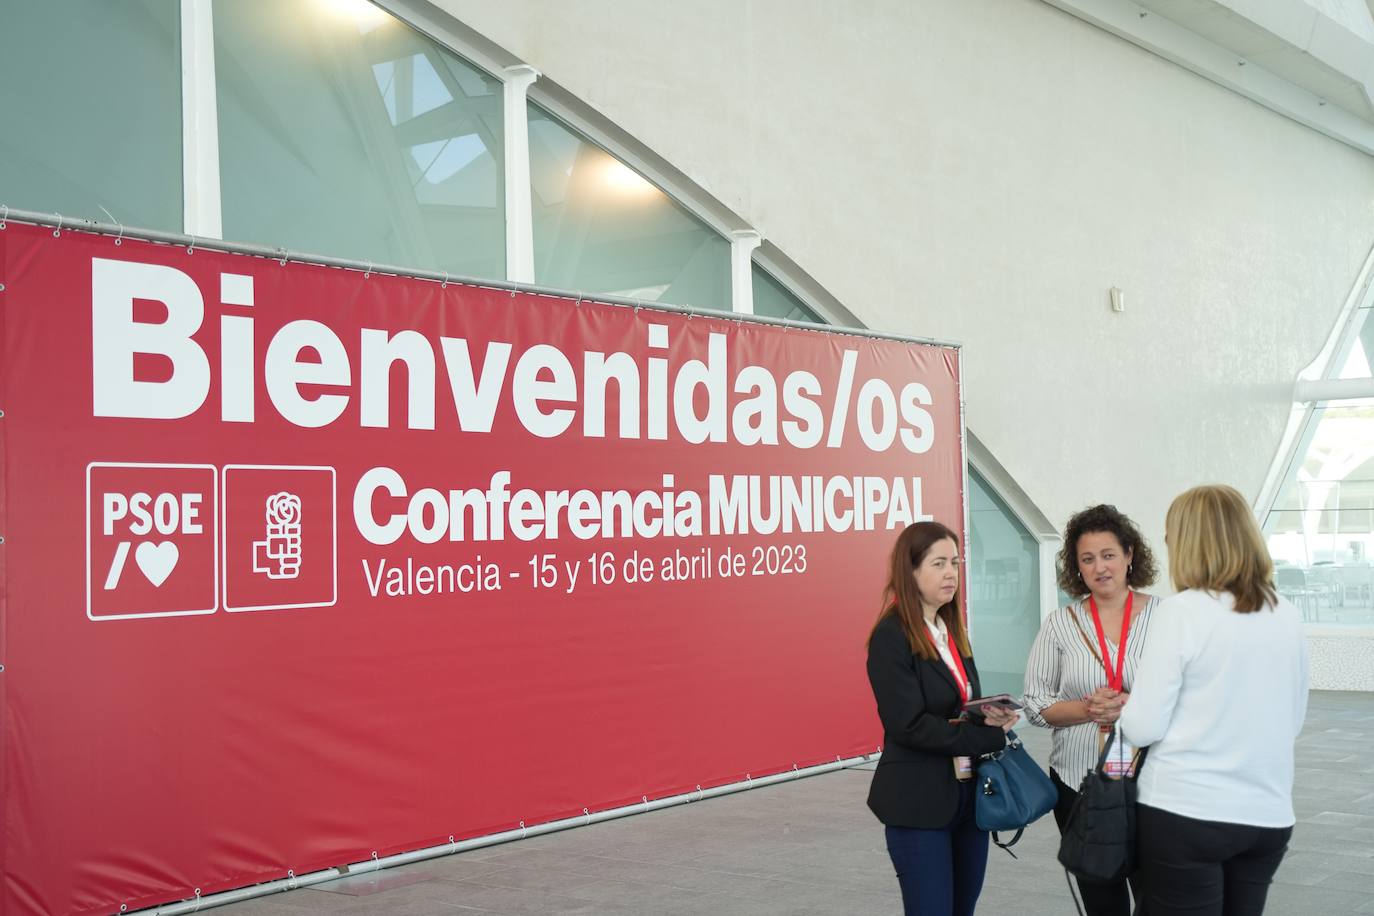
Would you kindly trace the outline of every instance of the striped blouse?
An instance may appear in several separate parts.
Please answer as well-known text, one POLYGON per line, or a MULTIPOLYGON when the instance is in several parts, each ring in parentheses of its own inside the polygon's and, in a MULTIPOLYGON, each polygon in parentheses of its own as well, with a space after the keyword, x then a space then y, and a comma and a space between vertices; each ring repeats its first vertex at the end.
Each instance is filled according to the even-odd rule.
MULTIPOLYGON (((1043 718, 1043 711, 1057 702, 1082 699, 1107 683, 1106 672, 1098 658, 1099 648, 1092 616, 1085 600, 1078 600, 1051 613, 1043 622, 1028 659, 1024 685, 1025 712, 1034 726, 1051 727, 1043 718)), ((1099 752, 1099 728, 1094 722, 1053 729, 1050 766, 1069 787, 1076 788, 1083 777, 1096 763, 1099 752)), ((1143 651, 1151 614, 1159 601, 1156 597, 1137 592, 1134 597, 1123 676, 1125 690, 1129 693, 1143 651)), ((1107 633, 1109 662, 1115 669, 1118 632, 1107 633)))

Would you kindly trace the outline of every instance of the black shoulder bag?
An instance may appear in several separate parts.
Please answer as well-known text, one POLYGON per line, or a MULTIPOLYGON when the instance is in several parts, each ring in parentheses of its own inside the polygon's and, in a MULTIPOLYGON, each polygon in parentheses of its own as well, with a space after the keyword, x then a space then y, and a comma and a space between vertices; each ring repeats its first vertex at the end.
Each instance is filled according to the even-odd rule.
POLYGON ((1114 778, 1106 775, 1104 768, 1118 732, 1114 728, 1106 742, 1095 768, 1084 777, 1064 827, 1058 858, 1067 871, 1086 881, 1109 882, 1126 877, 1134 871, 1135 861, 1137 778, 1149 748, 1141 749, 1133 774, 1114 778))

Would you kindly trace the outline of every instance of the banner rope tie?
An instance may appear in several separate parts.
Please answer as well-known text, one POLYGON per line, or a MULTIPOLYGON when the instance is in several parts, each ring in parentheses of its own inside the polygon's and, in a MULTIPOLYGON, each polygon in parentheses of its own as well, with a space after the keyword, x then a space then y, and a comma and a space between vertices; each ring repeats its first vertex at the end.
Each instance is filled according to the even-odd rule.
POLYGON ((122 246, 122 239, 124 232, 124 226, 109 210, 102 205, 98 205, 100 209, 104 212, 111 222, 116 224, 118 228, 118 235, 114 243, 116 247, 122 246))

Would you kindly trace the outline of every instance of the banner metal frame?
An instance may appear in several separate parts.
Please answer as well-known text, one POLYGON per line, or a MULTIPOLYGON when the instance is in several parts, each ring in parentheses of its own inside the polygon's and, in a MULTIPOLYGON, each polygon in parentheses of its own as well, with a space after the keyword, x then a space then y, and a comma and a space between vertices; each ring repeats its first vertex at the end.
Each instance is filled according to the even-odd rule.
POLYGON ((577 301, 601 303, 626 307, 817 331, 836 335, 910 343, 961 350, 960 342, 892 333, 863 328, 832 325, 692 306, 688 306, 513 281, 472 277, 443 271, 406 267, 384 263, 325 255, 247 243, 113 224, 0 206, 0 232, 8 221, 53 227, 55 232, 76 231, 183 247, 190 254, 199 249, 246 255, 277 261, 332 267, 372 274, 380 274, 562 298, 577 301))

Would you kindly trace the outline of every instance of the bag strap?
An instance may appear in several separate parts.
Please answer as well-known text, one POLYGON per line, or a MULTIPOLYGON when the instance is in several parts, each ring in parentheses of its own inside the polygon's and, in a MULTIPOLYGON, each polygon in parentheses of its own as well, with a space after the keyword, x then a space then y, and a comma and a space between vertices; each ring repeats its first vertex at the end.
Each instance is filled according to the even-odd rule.
POLYGON ((1010 847, 1015 845, 1020 839, 1026 828, 1023 826, 1017 829, 1011 840, 1005 843, 1000 841, 998 831, 992 831, 991 835, 994 844, 999 848, 1005 851, 1015 859, 1020 859, 1011 851, 1010 847))
POLYGON ((1076 887, 1068 869, 1065 867, 1064 872, 1066 877, 1066 881, 1069 886, 1071 899, 1073 900, 1078 916, 1085 916, 1084 911, 1080 903, 1078 890, 1076 887))
MULTIPOLYGON (((1109 733, 1095 768, 1095 772, 1104 776, 1104 768, 1113 744, 1116 740, 1119 730, 1119 725, 1113 727, 1109 733)), ((1137 776, 1146 759, 1150 747, 1138 748, 1138 755, 1135 759, 1135 768, 1137 776)), ((1122 778, 1138 778, 1122 776, 1122 778)))
POLYGON ((1071 603, 1066 609, 1070 618, 1085 644, 1094 658, 1105 668, 1105 664, 1103 661, 1097 648, 1089 638, 1085 630, 1074 612, 1073 606, 1071 603))
POLYGON ((1099 775, 1103 774, 1105 765, 1109 757, 1110 751, 1117 738, 1118 728, 1113 726, 1106 739, 1096 765, 1095 770, 1099 775))

